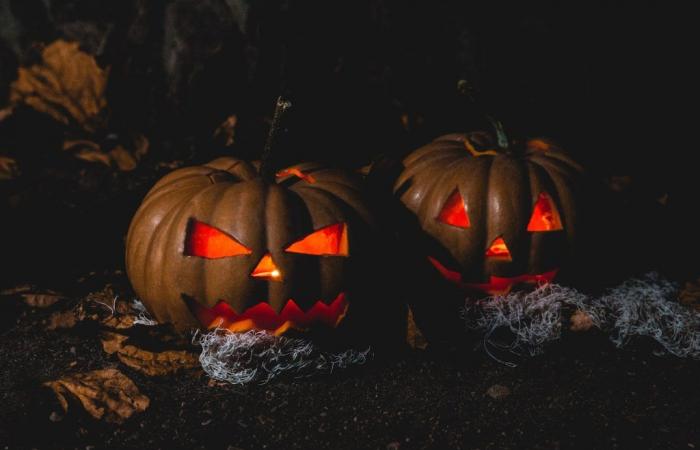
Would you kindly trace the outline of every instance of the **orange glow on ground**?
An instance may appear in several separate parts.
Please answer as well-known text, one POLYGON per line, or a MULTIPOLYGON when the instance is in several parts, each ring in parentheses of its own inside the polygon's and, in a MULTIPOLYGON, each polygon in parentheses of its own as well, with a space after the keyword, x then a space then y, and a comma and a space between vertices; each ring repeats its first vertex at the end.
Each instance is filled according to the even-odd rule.
POLYGON ((254 269, 251 274, 251 276, 257 278, 262 278, 271 281, 282 281, 282 275, 280 271, 272 259, 271 255, 269 253, 264 255, 254 269))
POLYGON ((219 258, 250 254, 252 251, 227 234, 205 223, 192 219, 189 224, 187 234, 184 254, 190 256, 195 256, 212 259, 219 258))
POLYGON ((437 218, 441 222, 450 225, 462 228, 467 228, 470 226, 470 222, 467 213, 466 205, 458 189, 455 189, 446 202, 437 218))
POLYGON ((320 256, 324 255, 335 256, 348 256, 349 252, 348 244, 347 227, 346 223, 338 223, 323 228, 313 232, 302 239, 292 244, 286 248, 286 252, 314 255, 320 256))
POLYGON ((279 179, 286 176, 295 176, 309 183, 315 183, 316 181, 314 177, 310 175, 304 173, 297 168, 288 168, 278 172, 276 175, 279 179))
POLYGON ((303 311, 292 299, 288 300, 281 312, 276 313, 268 303, 261 303, 249 308, 239 315, 224 301, 219 301, 213 308, 207 308, 193 301, 189 302, 195 315, 202 325, 208 328, 225 328, 235 332, 242 332, 254 329, 266 330, 278 335, 290 329, 305 330, 317 325, 321 325, 336 328, 345 316, 349 305, 345 297, 345 293, 341 293, 330 305, 318 300, 309 310, 303 311))
POLYGON ((499 237, 494 240, 491 245, 486 252, 486 257, 491 258, 512 261, 512 258, 509 250, 505 242, 502 237, 499 237))
POLYGON ((563 227, 560 216, 550 196, 545 192, 541 192, 539 195, 534 207, 532 215, 527 228, 528 231, 539 232, 557 231, 563 229, 563 227))

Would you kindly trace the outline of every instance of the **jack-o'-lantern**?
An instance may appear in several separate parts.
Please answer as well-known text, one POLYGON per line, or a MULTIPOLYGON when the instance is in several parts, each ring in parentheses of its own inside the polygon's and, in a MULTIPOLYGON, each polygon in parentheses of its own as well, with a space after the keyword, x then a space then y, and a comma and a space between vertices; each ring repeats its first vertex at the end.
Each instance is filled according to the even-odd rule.
MULTIPOLYGON (((415 218, 430 242, 424 249, 427 254, 423 255, 434 271, 451 284, 463 290, 491 294, 503 294, 520 284, 536 284, 552 281, 571 253, 578 228, 577 181, 583 169, 558 147, 547 139, 532 139, 503 148, 496 145, 488 133, 476 133, 446 135, 415 151, 404 159, 402 172, 394 186, 394 193, 415 218)), ((498 142, 505 142, 500 135, 498 142)))
POLYGON ((129 278, 138 296, 157 320, 172 323, 181 331, 191 327, 220 327, 235 331, 258 329, 280 334, 290 330, 336 330, 348 322, 368 324, 382 319, 367 316, 385 311, 384 305, 373 304, 382 289, 367 295, 376 274, 374 253, 380 243, 372 214, 367 207, 361 179, 353 174, 314 163, 303 163, 265 176, 265 161, 259 166, 231 157, 223 157, 204 165, 179 169, 162 178, 146 196, 131 223, 126 242, 126 265, 129 278))

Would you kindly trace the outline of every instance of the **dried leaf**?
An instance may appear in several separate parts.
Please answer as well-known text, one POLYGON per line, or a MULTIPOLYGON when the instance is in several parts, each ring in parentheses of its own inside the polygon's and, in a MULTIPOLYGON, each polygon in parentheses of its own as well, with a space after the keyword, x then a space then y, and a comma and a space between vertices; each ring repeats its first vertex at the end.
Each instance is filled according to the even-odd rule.
POLYGON ((428 345, 427 341, 419 328, 416 324, 414 318, 411 308, 409 306, 408 312, 407 327, 407 331, 406 340, 409 346, 414 349, 424 350, 428 345))
POLYGON ((132 328, 136 319, 136 316, 131 314, 121 314, 117 315, 113 315, 101 321, 105 327, 119 330, 124 329, 132 328))
POLYGON ((136 168, 137 164, 137 161, 135 157, 121 145, 116 146, 116 147, 109 151, 109 157, 116 165, 120 170, 125 171, 130 171, 136 168))
POLYGON ((12 288, 5 289, 1 291, 0 290, 0 295, 5 296, 10 296, 12 295, 26 293, 31 292, 32 288, 32 286, 28 284, 24 284, 22 285, 16 286, 12 288))
POLYGON ((214 138, 221 136, 224 140, 224 146, 232 146, 235 142, 235 131, 238 119, 236 114, 227 117, 217 128, 214 132, 214 138))
POLYGON ((497 384, 494 384, 487 389, 487 395, 493 399, 500 400, 504 399, 510 395, 511 393, 510 389, 506 386, 497 384))
POLYGON ((1 122, 13 114, 13 110, 12 106, 1 109, 0 110, 0 122, 1 122))
POLYGON ((691 281, 686 282, 684 286, 679 295, 679 299, 680 303, 694 308, 700 312, 700 279, 697 280, 691 281))
POLYGON ((182 370, 195 368, 199 366, 198 356, 193 353, 183 350, 168 350, 160 352, 153 352, 145 350, 129 344, 125 344, 128 338, 127 336, 116 333, 106 332, 103 336, 102 343, 104 351, 109 354, 116 354, 120 361, 133 369, 150 376, 159 376, 171 374, 182 370))
POLYGON ((49 322, 47 326, 47 330, 51 330, 72 328, 74 326, 82 319, 74 310, 70 310, 66 311, 60 311, 52 314, 49 318, 49 322))
POLYGON ((36 308, 46 308, 54 304, 65 297, 59 294, 52 292, 48 292, 44 293, 32 293, 24 294, 21 296, 23 300, 28 306, 36 308))
POLYGON ((63 149, 72 153, 77 158, 89 162, 98 162, 111 167, 112 161, 109 154, 103 152, 99 144, 88 140, 66 140, 63 145, 63 149))
POLYGON ((16 178, 20 175, 19 167, 16 161, 12 158, 0 155, 0 180, 10 180, 16 178))
POLYGON ((133 139, 133 150, 130 150, 121 145, 116 146, 108 152, 103 150, 100 144, 89 140, 65 140, 63 146, 63 150, 70 152, 77 158, 90 162, 98 162, 109 166, 113 166, 123 171, 130 171, 136 168, 138 161, 147 153, 149 146, 149 141, 144 135, 136 135, 133 139))
POLYGON ((91 133, 102 127, 104 122, 102 114, 106 107, 105 90, 109 71, 101 69, 92 56, 79 50, 79 43, 57 40, 42 50, 42 63, 27 68, 21 67, 18 72, 18 79, 11 84, 10 100, 13 105, 25 104, 40 112, 45 113, 65 125, 77 126, 91 133))
POLYGON ((54 381, 44 383, 44 385, 52 389, 64 412, 68 412, 69 401, 77 401, 93 417, 98 420, 102 419, 111 423, 122 423, 134 414, 145 411, 150 403, 149 398, 141 393, 133 382, 117 369, 103 369, 81 374, 77 374, 54 381))
POLYGON ((580 332, 587 331, 594 327, 594 323, 592 317, 584 311, 580 310, 576 310, 570 317, 570 330, 574 332, 580 332))
POLYGON ((122 334, 110 332, 104 332, 102 338, 102 342, 103 350, 108 354, 113 354, 117 352, 122 348, 123 344, 128 338, 128 336, 122 334))

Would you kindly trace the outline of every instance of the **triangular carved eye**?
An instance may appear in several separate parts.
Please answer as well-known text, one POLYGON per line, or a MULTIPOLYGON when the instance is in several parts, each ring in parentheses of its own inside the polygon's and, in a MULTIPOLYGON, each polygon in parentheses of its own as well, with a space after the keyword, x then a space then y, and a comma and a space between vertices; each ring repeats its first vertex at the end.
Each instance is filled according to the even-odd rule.
POLYGON ((348 244, 347 227, 346 223, 337 223, 325 227, 313 232, 302 239, 293 243, 285 249, 286 252, 323 256, 348 256, 349 252, 348 244))
POLYGON ((562 222, 558 211, 551 197, 545 192, 541 192, 534 206, 533 212, 526 230, 534 232, 539 232, 558 231, 563 229, 562 222))
POLYGON ((467 212, 467 207, 458 189, 456 189, 450 195, 437 218, 438 221, 450 225, 461 228, 470 228, 470 221, 467 212))
POLYGON ((185 256, 195 256, 204 258, 213 259, 251 254, 252 250, 248 248, 226 233, 212 226, 192 218, 188 225, 184 251, 185 256))

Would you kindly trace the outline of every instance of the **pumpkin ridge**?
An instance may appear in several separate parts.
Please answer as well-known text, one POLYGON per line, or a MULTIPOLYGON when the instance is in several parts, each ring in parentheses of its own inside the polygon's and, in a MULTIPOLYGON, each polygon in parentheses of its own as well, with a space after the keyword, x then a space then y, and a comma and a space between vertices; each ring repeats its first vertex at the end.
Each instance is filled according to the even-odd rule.
MULTIPOLYGON (((147 292, 138 294, 142 297, 150 296, 150 291, 149 287, 153 287, 153 283, 151 279, 153 275, 149 268, 150 264, 160 266, 160 260, 153 261, 152 253, 164 224, 174 219, 184 202, 175 202, 175 206, 170 209, 150 230, 148 243, 145 248, 142 255, 140 255, 138 263, 142 265, 141 269, 142 273, 143 284, 147 292), (143 262, 148 261, 148 263, 143 262)), ((160 282, 155 287, 156 289, 160 288, 160 282)), ((160 313, 156 310, 156 314, 160 313)), ((168 301, 166 296, 166 302, 168 301)))

